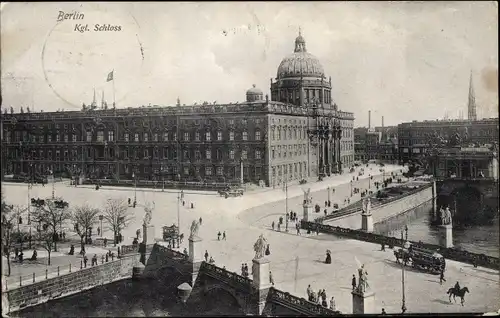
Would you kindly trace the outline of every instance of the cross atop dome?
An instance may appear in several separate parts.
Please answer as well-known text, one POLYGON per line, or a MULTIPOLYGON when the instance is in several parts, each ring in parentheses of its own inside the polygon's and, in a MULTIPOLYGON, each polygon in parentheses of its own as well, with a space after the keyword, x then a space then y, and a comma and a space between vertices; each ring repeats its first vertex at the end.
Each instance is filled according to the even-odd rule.
POLYGON ((304 38, 302 37, 301 33, 301 29, 299 26, 299 34, 295 41, 295 49, 294 51, 295 53, 300 52, 307 52, 306 47, 306 43, 304 38))

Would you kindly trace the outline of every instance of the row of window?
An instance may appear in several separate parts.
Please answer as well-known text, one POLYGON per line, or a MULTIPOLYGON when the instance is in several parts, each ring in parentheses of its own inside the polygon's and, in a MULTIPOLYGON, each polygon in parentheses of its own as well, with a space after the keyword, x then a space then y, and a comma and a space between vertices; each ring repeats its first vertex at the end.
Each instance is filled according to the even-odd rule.
POLYGON ((293 163, 274 166, 272 166, 272 174, 273 180, 277 176, 284 176, 288 175, 291 179, 293 179, 293 175, 302 175, 302 173, 306 174, 307 168, 307 163, 305 162, 300 162, 296 163, 293 163))
MULTIPOLYGON (((139 133, 133 134, 133 140, 136 142, 147 142, 151 141, 158 142, 160 137, 158 133, 152 133, 152 138, 150 141, 150 133, 144 132, 141 137, 139 133)), ((107 131, 107 139, 105 139, 105 131, 97 131, 96 139, 98 142, 111 141, 115 141, 114 135, 114 131, 107 131)), ((163 141, 177 140, 177 133, 175 132, 170 133, 165 131, 163 134, 163 141)), ((41 143, 45 143, 45 135, 39 135, 41 136, 30 135, 29 141, 33 143, 37 142, 41 143)), ((77 142, 77 134, 62 134, 64 143, 69 141, 71 135, 71 142, 77 142)), ((245 141, 249 141, 249 134, 246 130, 241 133, 241 140, 245 141)), ((187 142, 191 140, 191 133, 187 132, 184 132, 182 140, 187 142)), ((216 141, 223 141, 223 131, 216 131, 216 141)), ((212 141, 212 133, 208 131, 204 135, 204 141, 212 141)), ((93 138, 93 133, 90 131, 86 131, 86 141, 91 142, 93 138)), ((230 141, 236 140, 236 133, 233 131, 229 131, 228 136, 230 141)), ((261 131, 255 131, 254 136, 255 141, 261 141, 261 131)), ((201 136, 200 132, 195 132, 194 137, 194 141, 201 141, 201 136)), ((123 138, 124 142, 129 142, 131 137, 129 133, 124 133, 123 138)), ((21 136, 19 131, 16 131, 16 137, 14 142, 21 141, 21 136)), ((11 136, 10 132, 6 132, 6 142, 11 143, 11 136)), ((55 136, 55 142, 61 142, 61 136, 58 132, 55 136)), ((28 136, 26 131, 23 131, 23 141, 28 141, 28 136)), ((47 143, 51 143, 53 137, 50 133, 47 137, 47 143)))
MULTIPOLYGON (((403 137, 427 137, 428 135, 432 135, 435 133, 428 130, 417 131, 401 130, 397 133, 403 137)), ((471 129, 467 132, 469 136, 486 136, 495 135, 496 132, 492 129, 471 129)), ((451 128, 446 130, 444 129, 440 130, 436 130, 438 134, 446 138, 456 133, 456 131, 452 131, 451 128)))
MULTIPOLYGON (((52 154, 53 154, 52 150, 48 150, 46 159, 44 155, 44 150, 38 150, 39 157, 34 149, 31 153, 31 159, 45 159, 51 160, 53 158, 52 154)), ((177 156, 175 151, 168 151, 168 148, 164 148, 163 158, 173 159, 177 156)), ((262 159, 263 152, 256 148, 253 152, 254 158, 258 160, 262 159)), ((194 160, 202 160, 202 152, 199 150, 194 150, 194 160)), ((183 160, 191 160, 191 155, 189 150, 183 150, 183 160)), ((212 158, 212 150, 205 150, 204 155, 204 159, 211 160, 212 158)), ((241 150, 240 159, 247 160, 249 152, 248 150, 241 150)), ((229 150, 227 158, 234 160, 236 157, 236 150, 229 150)), ((223 154, 221 150, 217 150, 215 159, 219 160, 223 160, 223 154)), ((72 160, 77 160, 78 156, 78 150, 71 150, 72 160)), ((159 157, 159 149, 153 149, 153 158, 158 159, 159 157)), ((122 153, 124 159, 129 159, 129 150, 125 149, 122 153)), ((145 149, 143 153, 145 158, 149 158, 151 153, 150 149, 145 149)), ((114 149, 108 148, 107 157, 114 157, 114 149)), ((133 158, 139 159, 139 153, 134 150, 131 154, 133 158)), ((59 150, 55 150, 56 160, 59 160, 61 151, 59 150)), ((92 158, 92 153, 90 147, 87 151, 87 158, 92 158)), ((64 160, 68 159, 69 150, 64 150, 64 160)), ((19 154, 18 149, 15 149, 12 157, 17 158, 19 154)))
POLYGON ((306 144, 297 144, 295 145, 284 145, 272 146, 271 149, 271 158, 274 159, 283 157, 284 158, 296 156, 301 156, 302 154, 307 155, 306 144))

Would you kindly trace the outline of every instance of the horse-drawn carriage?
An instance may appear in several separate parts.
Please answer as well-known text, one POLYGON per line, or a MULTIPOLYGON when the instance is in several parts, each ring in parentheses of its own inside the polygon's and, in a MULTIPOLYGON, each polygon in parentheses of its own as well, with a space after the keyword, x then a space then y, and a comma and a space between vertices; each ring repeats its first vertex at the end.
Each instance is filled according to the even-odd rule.
POLYGON ((220 196, 224 196, 225 198, 232 197, 242 196, 244 192, 245 191, 241 188, 233 187, 234 188, 229 187, 227 187, 222 190, 219 190, 218 192, 220 196))
POLYGON ((163 240, 170 243, 171 246, 174 246, 175 241, 180 239, 179 230, 179 228, 174 224, 171 226, 164 226, 163 229, 163 240))
POLYGON ((445 270, 446 265, 445 258, 441 255, 431 250, 426 249, 417 247, 411 244, 408 248, 401 248, 394 250, 394 254, 398 263, 401 261, 404 265, 411 264, 412 267, 428 271, 434 274, 437 274, 445 270))

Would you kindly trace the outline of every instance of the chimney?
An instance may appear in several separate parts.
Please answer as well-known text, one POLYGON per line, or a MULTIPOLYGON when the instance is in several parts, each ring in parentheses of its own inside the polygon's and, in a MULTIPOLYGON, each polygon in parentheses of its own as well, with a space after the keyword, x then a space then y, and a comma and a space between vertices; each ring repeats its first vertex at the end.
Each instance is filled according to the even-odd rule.
POLYGON ((384 116, 382 116, 382 128, 384 128, 384 116))
POLYGON ((372 128, 371 127, 371 110, 369 110, 368 113, 368 129, 372 128))

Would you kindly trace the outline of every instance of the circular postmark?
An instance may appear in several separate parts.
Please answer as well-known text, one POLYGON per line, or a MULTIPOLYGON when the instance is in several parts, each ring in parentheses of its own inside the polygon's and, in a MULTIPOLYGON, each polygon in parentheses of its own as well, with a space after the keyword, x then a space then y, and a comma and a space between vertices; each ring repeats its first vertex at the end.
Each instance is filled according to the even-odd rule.
POLYGON ((83 103, 88 104, 92 101, 94 89, 97 95, 96 99, 99 107, 102 99, 110 106, 115 102, 119 104, 129 93, 138 87, 137 83, 140 79, 145 56, 144 48, 139 36, 139 25, 133 16, 128 12, 104 10, 101 6, 101 10, 80 8, 80 12, 59 12, 54 26, 49 32, 42 48, 41 61, 45 81, 57 97, 67 104, 71 109, 80 109, 83 103))

